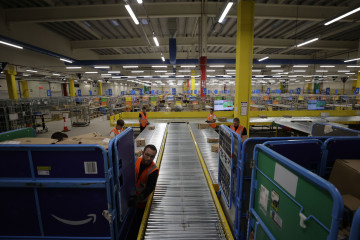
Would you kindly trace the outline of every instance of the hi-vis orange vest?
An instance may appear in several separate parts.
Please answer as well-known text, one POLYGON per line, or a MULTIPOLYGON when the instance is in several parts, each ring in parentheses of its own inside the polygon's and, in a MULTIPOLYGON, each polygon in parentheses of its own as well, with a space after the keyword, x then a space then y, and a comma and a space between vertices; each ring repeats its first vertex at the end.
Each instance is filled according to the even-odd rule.
MULTIPOLYGON (((242 134, 244 129, 245 128, 241 125, 240 124, 236 131, 236 133, 238 133, 242 138, 242 134)), ((231 125, 230 129, 231 128, 234 132, 235 130, 235 129, 234 125, 231 125)))
POLYGON ((140 113, 141 115, 140 123, 142 127, 146 127, 147 125, 147 121, 148 123, 147 119, 147 115, 146 113, 146 117, 143 112, 140 113))
POLYGON ((120 133, 116 128, 115 126, 115 128, 111 130, 110 134, 113 132, 115 135, 116 136, 122 132, 124 130, 122 129, 121 128, 120 133))
MULTIPOLYGON (((146 187, 148 177, 150 174, 158 169, 155 163, 153 162, 145 169, 142 172, 140 176, 139 175, 140 168, 141 162, 143 158, 141 157, 139 157, 136 162, 135 164, 136 178, 136 194, 141 194, 146 187)), ((145 199, 137 205, 137 208, 143 208, 146 206, 147 198, 145 199)))
MULTIPOLYGON (((208 118, 208 122, 209 121, 213 120, 213 117, 216 115, 212 114, 214 115, 209 114, 208 118)), ((216 126, 216 125, 217 124, 213 123, 208 124, 213 128, 217 127, 216 126)))

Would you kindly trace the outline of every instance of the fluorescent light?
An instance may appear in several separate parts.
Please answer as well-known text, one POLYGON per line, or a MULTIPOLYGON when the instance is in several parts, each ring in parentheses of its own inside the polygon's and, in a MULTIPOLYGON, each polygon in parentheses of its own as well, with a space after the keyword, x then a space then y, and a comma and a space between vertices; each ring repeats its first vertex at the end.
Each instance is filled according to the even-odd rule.
POLYGON ((91 71, 89 72, 85 72, 85 74, 97 74, 98 72, 91 71))
POLYGON ((224 65, 209 65, 209 67, 214 68, 222 68, 226 66, 224 65))
POLYGON ((328 72, 328 70, 316 70, 316 72, 328 72))
POLYGON ((133 73, 143 73, 145 71, 142 70, 138 70, 140 71, 130 71, 133 73))
POLYGON ((158 65, 156 66, 152 66, 152 68, 167 68, 167 65, 158 65))
POLYGON ((258 60, 260 62, 269 58, 268 56, 263 58, 262 58, 258 60))
POLYGON ((94 66, 94 68, 98 69, 99 68, 110 68, 110 66, 94 66))
POLYGON ((157 37, 155 36, 154 35, 153 39, 156 46, 159 47, 159 43, 157 37))
POLYGON ((123 68, 138 68, 140 66, 123 66, 123 68))
POLYGON ((23 73, 23 76, 30 76, 30 74, 23 73))
POLYGON ((308 44, 318 40, 320 38, 315 38, 313 39, 312 39, 303 43, 297 45, 296 47, 300 47, 308 44))
POLYGON ((72 61, 67 59, 61 58, 60 59, 60 60, 65 62, 72 63, 72 61))
POLYGON ((261 70, 257 69, 252 69, 252 72, 261 72, 261 70))
POLYGON ((293 65, 293 67, 298 68, 306 68, 309 66, 307 65, 293 65))
POLYGON ((351 11, 336 18, 332 20, 325 23, 324 25, 329 25, 337 21, 350 15, 359 11, 360 11, 360 7, 357 8, 351 11))
POLYGON ((343 73, 347 72, 350 72, 350 70, 338 70, 338 72, 345 72, 343 73))
POLYGON ((346 67, 350 68, 353 68, 360 67, 360 65, 350 65, 346 67))
POLYGON ((271 70, 271 72, 283 72, 285 70, 271 70))
POLYGON ((138 4, 142 4, 144 2, 141 0, 137 0, 138 4))
POLYGON ((139 22, 131 8, 130 5, 126 4, 125 7, 131 17, 136 25, 140 24, 139 23, 139 22))
POLYGON ((346 60, 343 62, 348 62, 360 60, 360 58, 357 58, 353 59, 346 60))
POLYGON ((191 72, 191 70, 178 70, 178 72, 191 72))
POLYGON ((116 74, 117 72, 117 74, 121 72, 119 71, 108 71, 108 73, 112 74, 116 74))
POLYGON ((356 73, 344 73, 350 75, 354 75, 356 73))
POLYGON ((111 74, 101 74, 101 76, 111 76, 111 74))
POLYGON ((215 72, 217 70, 207 69, 206 72, 215 72))
POLYGON ((21 46, 9 43, 8 42, 0 41, 0 43, 6 45, 17 48, 22 49, 24 48, 22 47, 21 46))
POLYGON ((175 75, 175 73, 164 73, 167 75, 175 75))
POLYGON ((276 68, 281 67, 281 65, 266 65, 267 68, 276 68))
POLYGON ((294 72, 306 72, 306 70, 294 70, 294 72))
POLYGON ((35 73, 39 71, 31 70, 26 70, 26 71, 35 73))
POLYGON ((309 82, 313 80, 308 80, 308 79, 304 81, 309 82))
POLYGON ((322 65, 319 67, 328 68, 332 68, 336 66, 332 65, 322 65))
POLYGON ((221 16, 218 21, 219 23, 223 23, 222 22, 226 16, 233 4, 233 2, 228 2, 228 3, 223 12, 221 15, 221 16))
POLYGON ((83 67, 66 67, 66 69, 81 69, 83 67))
POLYGON ((55 73, 51 74, 55 76, 60 76, 60 74, 55 73))
POLYGON ((117 79, 121 78, 121 76, 113 76, 110 78, 117 79))
POLYGON ((179 67, 186 68, 194 68, 197 66, 193 65, 183 65, 179 67))
POLYGON ((165 58, 162 56, 161 58, 163 62, 165 62, 165 58))
POLYGON ((154 72, 164 73, 168 71, 166 70, 157 70, 155 71, 154 72))

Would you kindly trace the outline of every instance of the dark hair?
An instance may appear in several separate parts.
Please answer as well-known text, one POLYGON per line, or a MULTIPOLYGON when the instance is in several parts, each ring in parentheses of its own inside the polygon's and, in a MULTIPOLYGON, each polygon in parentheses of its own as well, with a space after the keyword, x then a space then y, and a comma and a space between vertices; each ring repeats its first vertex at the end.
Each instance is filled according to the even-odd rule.
POLYGON ((60 132, 56 132, 51 135, 51 139, 55 139, 59 141, 61 141, 65 138, 68 138, 68 135, 64 133, 60 132))
POLYGON ((123 127, 125 123, 124 120, 120 119, 118 120, 117 121, 117 125, 121 126, 122 127, 123 127))
POLYGON ((146 107, 144 106, 143 105, 142 110, 146 110, 146 107))
POLYGON ((210 111, 214 111, 213 107, 212 109, 211 107, 210 111))
POLYGON ((236 117, 235 119, 234 117, 234 121, 240 122, 239 118, 236 117))
POLYGON ((151 144, 149 144, 144 147, 144 152, 145 152, 147 148, 151 148, 150 149, 157 152, 157 148, 153 145, 151 144))

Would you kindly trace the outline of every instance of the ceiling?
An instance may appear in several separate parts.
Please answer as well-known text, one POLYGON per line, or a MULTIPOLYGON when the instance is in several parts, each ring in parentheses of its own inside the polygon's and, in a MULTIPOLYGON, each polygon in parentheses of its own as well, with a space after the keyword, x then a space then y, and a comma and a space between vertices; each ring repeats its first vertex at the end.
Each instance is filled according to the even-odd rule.
MULTIPOLYGON (((91 61, 100 65, 110 65, 111 70, 121 70, 121 75, 132 75, 131 70, 123 69, 123 65, 130 64, 137 60, 149 59, 152 65, 162 63, 161 56, 169 60, 169 38, 176 38, 176 49, 177 61, 194 60, 205 54, 210 61, 226 64, 224 68, 215 68, 214 74, 226 74, 225 68, 233 68, 236 55, 236 6, 233 6, 222 24, 216 22, 228 1, 194 0, 144 0, 144 4, 139 4, 134 0, 128 1, 140 22, 139 26, 133 22, 124 6, 123 0, 0 0, 3 25, 1 36, 76 60, 91 61), (156 47, 152 36, 158 37, 160 46, 156 47), (205 46, 201 50, 200 44, 205 46)), ((316 60, 342 60, 334 63, 339 63, 343 60, 359 56, 360 11, 328 26, 324 26, 324 22, 360 6, 359 0, 255 0, 254 45, 253 50, 254 68, 262 69, 262 75, 272 75, 271 71, 264 65, 278 59, 286 59, 280 64, 285 73, 293 70, 291 62, 297 59, 298 63, 316 60), (299 48, 293 46, 313 38, 320 38, 315 42, 299 48), (270 59, 260 63, 256 61, 266 56, 270 59)), ((81 70, 66 70, 62 62, 57 66, 48 66, 45 62, 36 66, 29 63, 20 66, 38 68, 42 71, 59 72, 63 74, 77 72, 81 70)), ((150 64, 138 64, 146 75, 162 75, 154 72, 150 64)), ((311 67, 304 74, 317 74, 320 65, 307 64, 311 67)), ((346 65, 335 64, 335 68, 328 70, 333 73, 346 69, 346 65)), ((93 66, 90 61, 86 64, 81 71, 91 71, 93 66)), ((98 74, 106 73, 105 69, 99 69, 98 74)))

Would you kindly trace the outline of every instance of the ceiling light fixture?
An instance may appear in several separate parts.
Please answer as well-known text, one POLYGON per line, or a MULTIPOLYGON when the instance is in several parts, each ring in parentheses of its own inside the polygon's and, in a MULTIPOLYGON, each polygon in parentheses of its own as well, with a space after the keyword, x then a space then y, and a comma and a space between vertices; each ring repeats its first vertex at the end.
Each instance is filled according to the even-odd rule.
POLYGON ((218 21, 219 23, 223 23, 222 22, 226 16, 233 4, 233 2, 228 2, 228 3, 220 17, 218 21))
POLYGON ((61 58, 60 59, 60 60, 65 62, 72 63, 74 62, 72 61, 67 59, 61 58))
POLYGON ((263 58, 262 58, 258 60, 260 62, 269 58, 268 56, 263 58))
POLYGON ((143 73, 145 71, 142 70, 138 70, 140 71, 130 71, 133 73, 143 73))
POLYGON ((137 0, 138 4, 142 4, 144 2, 141 0, 137 0))
POLYGON ((346 60, 343 62, 348 62, 360 60, 360 58, 357 58, 353 59, 346 60))
POLYGON ((155 36, 154 35, 153 39, 156 46, 159 47, 159 43, 157 37, 155 36))
POLYGON ((267 68, 277 68, 281 67, 281 65, 266 65, 267 68))
POLYGON ((26 70, 26 71, 35 73, 39 71, 33 70, 26 70))
POLYGON ((99 72, 88 71, 90 72, 85 72, 85 74, 95 74, 99 72))
POLYGON ((346 67, 350 68, 355 68, 360 67, 360 65, 350 65, 346 67))
POLYGON ((123 66, 123 68, 138 68, 140 66, 123 66))
POLYGON ((163 62, 165 62, 165 58, 162 56, 161 58, 163 62))
POLYGON ((306 70, 295 70, 292 72, 306 72, 306 70))
POLYGON ((109 66, 95 66, 93 67, 97 69, 102 68, 107 69, 111 67, 109 66))
POLYGON ((214 68, 223 68, 226 66, 224 65, 209 65, 209 67, 214 68))
POLYGON ((167 65, 159 65, 157 66, 152 66, 152 68, 167 68, 167 65))
POLYGON ((193 65, 182 65, 179 67, 186 68, 194 68, 197 66, 193 65))
POLYGON ((332 65, 322 65, 319 67, 326 68, 332 68, 336 66, 332 65))
POLYGON ((164 70, 157 70, 153 72, 163 73, 166 73, 168 71, 164 70))
POLYGON ((55 73, 51 74, 55 76, 60 76, 60 74, 55 73))
POLYGON ((139 25, 139 22, 131 8, 129 4, 126 4, 125 7, 131 17, 136 25, 139 25))
POLYGON ((320 39, 319 38, 316 38, 309 40, 300 44, 296 45, 296 47, 300 47, 308 44, 316 41, 320 39))
POLYGON ((0 41, 0 43, 5 45, 17 48, 22 49, 24 48, 22 47, 21 46, 9 43, 8 42, 0 41))
POLYGON ((293 67, 298 68, 306 68, 309 66, 307 65, 293 65, 293 67))
POLYGON ((81 69, 83 67, 66 67, 66 69, 81 69))
POLYGON ((121 72, 119 71, 108 71, 108 73, 113 74, 119 74, 121 72))
POLYGON ((359 7, 355 9, 336 18, 332 20, 325 23, 324 25, 329 25, 337 21, 350 15, 359 11, 360 11, 360 7, 359 7))

